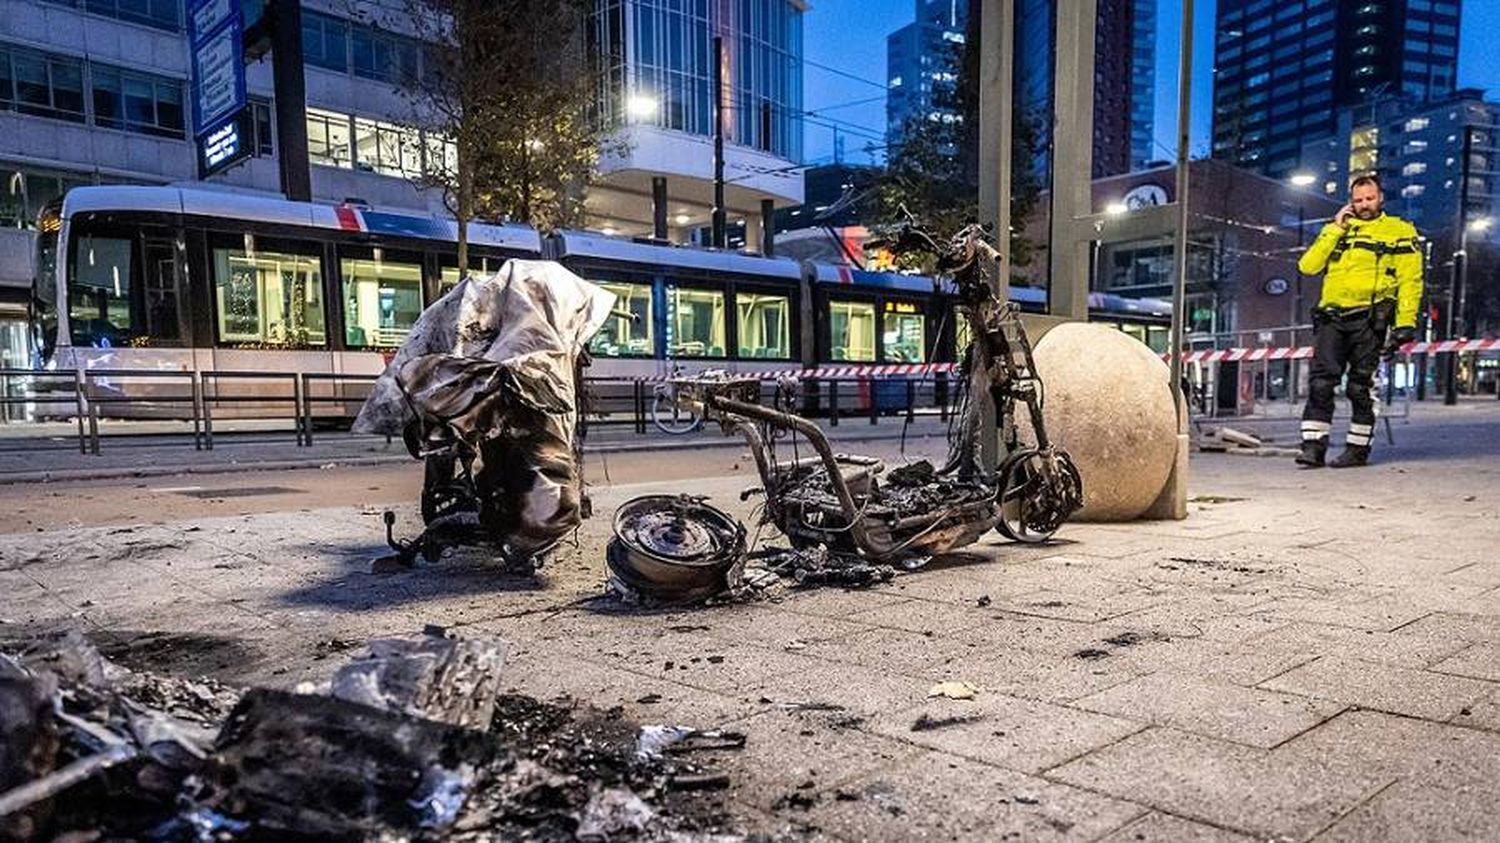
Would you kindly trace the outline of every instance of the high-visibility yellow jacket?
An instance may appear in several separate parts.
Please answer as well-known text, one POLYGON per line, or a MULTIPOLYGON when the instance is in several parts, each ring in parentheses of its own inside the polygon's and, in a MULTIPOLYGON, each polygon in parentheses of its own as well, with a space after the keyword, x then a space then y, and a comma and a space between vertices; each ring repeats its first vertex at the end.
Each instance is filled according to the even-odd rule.
POLYGON ((1325 273, 1319 307, 1359 308, 1386 300, 1396 300, 1395 327, 1414 327, 1423 289, 1423 259, 1416 229, 1409 221, 1383 214, 1372 221, 1351 218, 1346 229, 1331 222, 1324 226, 1317 238, 1298 261, 1299 270, 1306 275, 1325 273))

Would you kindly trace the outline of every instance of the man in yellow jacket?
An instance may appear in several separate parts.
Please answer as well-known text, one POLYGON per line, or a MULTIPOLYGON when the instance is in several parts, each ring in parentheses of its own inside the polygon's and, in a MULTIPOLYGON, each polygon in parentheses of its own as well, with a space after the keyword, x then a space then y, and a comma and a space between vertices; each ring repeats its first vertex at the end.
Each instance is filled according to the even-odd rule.
POLYGON ((1305 467, 1324 466, 1334 408, 1334 389, 1347 372, 1346 393, 1353 408, 1345 451, 1327 464, 1336 468, 1363 466, 1368 462, 1377 414, 1373 380, 1382 353, 1416 339, 1416 318, 1422 294, 1422 258, 1416 228, 1407 221, 1384 214, 1381 186, 1374 176, 1362 176, 1351 183, 1351 200, 1323 230, 1299 260, 1299 270, 1306 275, 1325 274, 1319 305, 1313 310, 1314 344, 1308 400, 1301 419, 1302 446, 1296 462, 1305 467))

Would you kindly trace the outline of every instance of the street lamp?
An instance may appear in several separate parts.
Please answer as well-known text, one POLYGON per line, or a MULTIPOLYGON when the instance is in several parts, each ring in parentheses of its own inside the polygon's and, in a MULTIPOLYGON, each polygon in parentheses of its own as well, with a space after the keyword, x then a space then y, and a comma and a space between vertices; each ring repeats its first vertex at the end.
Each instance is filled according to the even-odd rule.
POLYGON ((1290 183, 1295 186, 1301 188, 1305 188, 1312 185, 1316 182, 1317 178, 1313 173, 1303 171, 1292 174, 1290 178, 1290 183))
POLYGON ((1117 200, 1106 205, 1104 209, 1105 215, 1113 217, 1123 215, 1129 211, 1129 207, 1124 203, 1117 200))
POLYGON ((627 100, 626 107, 628 115, 636 120, 649 120, 657 114, 658 104, 656 98, 646 94, 632 94, 627 100))

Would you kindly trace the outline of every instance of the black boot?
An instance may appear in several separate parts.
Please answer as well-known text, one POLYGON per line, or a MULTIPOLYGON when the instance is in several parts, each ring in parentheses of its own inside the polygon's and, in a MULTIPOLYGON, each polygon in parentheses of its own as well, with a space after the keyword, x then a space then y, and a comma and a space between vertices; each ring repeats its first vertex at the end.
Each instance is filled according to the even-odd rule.
POLYGON ((1301 466, 1315 468, 1324 466, 1328 443, 1326 437, 1317 439, 1307 439, 1303 440, 1300 452, 1295 461, 1301 466))
POLYGON ((1345 450, 1329 463, 1329 467, 1335 468, 1358 467, 1368 465, 1370 446, 1348 445, 1345 450))

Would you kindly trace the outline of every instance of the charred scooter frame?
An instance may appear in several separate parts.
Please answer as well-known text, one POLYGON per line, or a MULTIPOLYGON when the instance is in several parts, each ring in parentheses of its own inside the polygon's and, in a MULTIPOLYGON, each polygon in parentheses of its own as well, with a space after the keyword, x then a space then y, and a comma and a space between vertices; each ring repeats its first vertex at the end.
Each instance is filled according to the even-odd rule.
POLYGON ((929 251, 939 256, 939 269, 952 272, 974 340, 965 357, 959 433, 943 469, 898 469, 880 481, 884 466, 879 459, 835 453, 818 425, 791 412, 788 384, 778 387, 777 408, 760 405, 760 380, 713 372, 674 380, 680 401, 746 439, 763 483, 767 521, 775 524, 798 550, 824 546, 832 553, 879 562, 902 561, 913 567, 926 557, 970 544, 993 527, 1019 542, 1045 542, 1082 503, 1081 479, 1067 454, 1047 440, 1041 410, 1042 394, 1024 329, 1014 304, 999 301, 990 290, 984 267, 995 253, 977 226, 968 227, 944 246, 922 230, 910 224, 903 229, 893 248, 929 251), (993 399, 1007 455, 993 476, 984 471, 979 458, 982 394, 993 399), (815 454, 778 462, 776 440, 805 437, 815 454), (1023 446, 1013 417, 1017 400, 1026 403, 1038 443, 1023 446))

